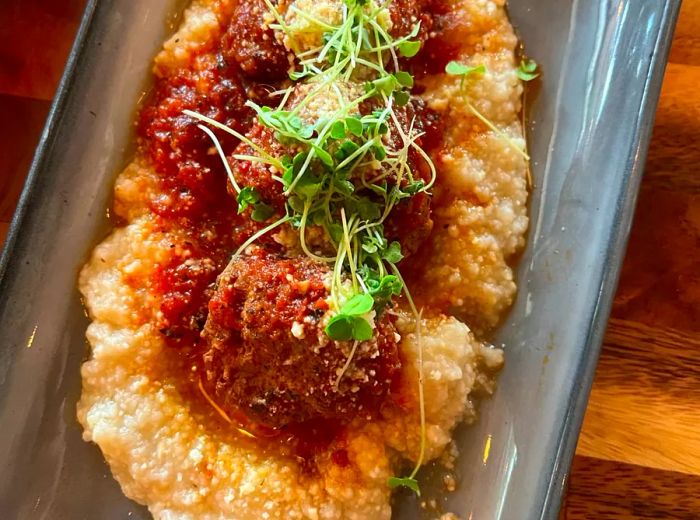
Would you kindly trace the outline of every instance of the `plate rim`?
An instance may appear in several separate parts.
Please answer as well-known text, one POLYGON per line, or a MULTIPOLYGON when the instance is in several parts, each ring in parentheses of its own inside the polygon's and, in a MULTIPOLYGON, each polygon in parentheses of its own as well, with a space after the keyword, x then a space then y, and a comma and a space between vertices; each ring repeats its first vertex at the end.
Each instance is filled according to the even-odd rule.
MULTIPOLYGON (((551 454, 553 462, 551 474, 546 476, 545 494, 532 499, 541 501, 535 510, 540 511, 540 520, 558 518, 570 469, 583 420, 599 355, 622 265, 645 163, 668 56, 682 0, 660 0, 653 6, 660 14, 659 31, 652 47, 638 51, 652 53, 645 79, 642 103, 634 120, 634 148, 629 150, 631 159, 624 174, 623 188, 618 195, 616 208, 611 226, 610 238, 603 257, 606 266, 600 279, 599 294, 592 311, 592 317, 583 344, 588 356, 575 369, 575 388, 566 405, 564 419, 555 434, 556 451, 551 454)), ((92 49, 88 44, 93 33, 99 29, 95 23, 98 11, 108 9, 110 1, 88 0, 62 75, 52 102, 15 210, 9 226, 0 257, 0 294, 4 294, 4 290, 13 271, 13 263, 22 260, 15 252, 17 239, 27 214, 37 201, 34 195, 35 187, 48 168, 53 148, 64 130, 63 121, 74 85, 80 74, 80 64, 89 58, 92 49)))

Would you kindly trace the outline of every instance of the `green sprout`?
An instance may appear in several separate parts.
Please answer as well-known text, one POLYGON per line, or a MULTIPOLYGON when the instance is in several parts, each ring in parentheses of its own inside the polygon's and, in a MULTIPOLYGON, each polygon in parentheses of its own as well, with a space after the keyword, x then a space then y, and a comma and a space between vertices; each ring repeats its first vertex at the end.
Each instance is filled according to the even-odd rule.
POLYGON ((539 73, 536 72, 538 65, 534 60, 523 58, 520 63, 518 68, 516 72, 517 76, 523 81, 528 82, 533 80, 539 76, 539 73))

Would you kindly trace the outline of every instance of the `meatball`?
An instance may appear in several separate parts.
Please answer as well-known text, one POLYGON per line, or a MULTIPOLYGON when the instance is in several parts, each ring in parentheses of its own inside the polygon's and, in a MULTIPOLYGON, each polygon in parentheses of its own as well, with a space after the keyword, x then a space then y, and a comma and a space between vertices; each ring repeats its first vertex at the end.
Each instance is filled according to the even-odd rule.
MULTIPOLYGON (((229 159, 234 177, 241 188, 246 187, 255 188, 260 195, 261 201, 272 206, 278 214, 283 214, 286 201, 282 184, 272 177, 273 171, 270 165, 255 161, 229 159)), ((266 151, 269 155, 278 159, 291 153, 288 147, 283 146, 274 136, 274 131, 256 120, 252 124, 246 136, 252 143, 266 151)), ((241 142, 234 151, 234 155, 258 156, 259 154, 247 143, 241 142)), ((283 172, 277 172, 278 176, 283 172)))
MULTIPOLYGON (((401 199, 389 215, 385 223, 386 238, 400 242, 404 256, 409 256, 415 252, 430 234, 433 224, 431 216, 431 196, 421 191, 410 197, 401 199)), ((414 134, 421 134, 414 141, 427 152, 436 148, 441 138, 441 125, 436 113, 429 109, 421 99, 415 98, 404 107, 394 106, 394 116, 388 120, 389 131, 386 138, 386 146, 394 150, 400 150, 405 146, 400 133, 407 134, 412 127, 414 134)), ((277 215, 284 215, 286 200, 282 184, 273 178, 274 169, 267 164, 255 161, 230 159, 233 175, 241 187, 253 187, 258 192, 261 201, 271 206, 277 215)), ((248 139, 274 157, 293 157, 300 149, 289 144, 281 144, 276 138, 273 130, 255 121, 247 135, 248 139)), ((432 172, 423 156, 413 148, 408 150, 408 164, 412 172, 413 180, 421 180, 426 184, 430 181, 432 172)), ((363 115, 384 108, 376 99, 361 104, 360 110, 363 115)), ((233 155, 258 156, 258 152, 246 143, 240 143, 233 155)), ((295 91, 291 101, 292 105, 303 97, 304 89, 295 91)), ((321 253, 333 253, 326 250, 323 243, 313 243, 321 253)), ((405 176, 400 182, 402 187, 406 187, 411 180, 405 176)), ((378 196, 365 190, 361 194, 379 200, 378 196)), ((315 111, 311 116, 305 114, 311 122, 319 115, 315 111)), ((388 184, 396 183, 399 179, 388 177, 388 184)), ((352 87, 344 86, 347 91, 352 91, 352 87)), ((323 104, 325 110, 332 104, 323 104)), ((355 188, 362 189, 358 181, 355 188)), ((336 104, 338 99, 331 98, 336 104)))
POLYGON ((229 26, 222 42, 222 46, 226 57, 236 62, 246 76, 257 81, 266 81, 270 82, 285 79, 290 65, 288 53, 283 44, 276 39, 273 31, 267 27, 266 13, 268 9, 263 0, 246 0, 238 2, 234 9, 229 26))
MULTIPOLYGON (((401 199, 391 212, 385 222, 385 233, 388 239, 397 241, 401 244, 404 257, 414 254, 431 233, 433 225, 431 214, 431 196, 424 192, 420 192, 410 197, 401 199)), ((394 149, 401 149, 404 145, 396 124, 407 134, 412 125, 415 134, 423 134, 414 141, 427 152, 435 148, 440 138, 441 132, 439 120, 436 114, 428 108, 420 98, 413 98, 405 107, 394 107, 395 118, 389 122, 388 146, 394 149)), ((408 164, 415 180, 421 180, 426 184, 430 181, 432 173, 427 162, 415 149, 411 148, 408 154, 408 164)), ((401 180, 401 187, 407 187, 409 179, 405 178, 401 180)), ((396 183, 397 179, 389 179, 389 183, 396 183)))
POLYGON ((240 410, 252 420, 267 427, 278 428, 315 419, 351 420, 355 416, 370 417, 376 414, 389 392, 393 378, 400 367, 396 330, 391 316, 386 313, 377 319, 374 338, 358 344, 352 356, 354 342, 334 342, 324 334, 323 319, 328 310, 326 282, 331 274, 327 266, 304 257, 284 258, 256 247, 251 253, 233 259, 218 280, 216 290, 209 304, 209 315, 202 335, 207 346, 204 356, 207 383, 219 405, 233 415, 240 410), (343 373, 343 368, 351 356, 351 361, 343 373))

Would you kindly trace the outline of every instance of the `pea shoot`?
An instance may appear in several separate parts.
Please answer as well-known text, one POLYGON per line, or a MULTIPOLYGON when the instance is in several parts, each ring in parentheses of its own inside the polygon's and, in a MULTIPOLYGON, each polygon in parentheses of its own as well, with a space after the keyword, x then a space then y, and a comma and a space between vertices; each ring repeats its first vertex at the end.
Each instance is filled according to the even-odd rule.
POLYGON ((460 76, 461 78, 460 88, 464 88, 464 82, 471 74, 479 74, 483 75, 486 71, 486 67, 484 65, 474 66, 465 65, 456 61, 450 61, 445 68, 445 72, 449 75, 460 76))
POLYGON ((372 336, 372 329, 370 324, 363 315, 369 314, 374 306, 374 300, 371 295, 365 293, 353 296, 328 323, 325 330, 327 335, 332 339, 340 341, 356 340, 361 341, 368 341, 372 336))
POLYGON ((421 496, 420 488, 418 482, 415 478, 411 477, 392 477, 388 479, 388 485, 393 489, 400 487, 405 487, 415 492, 417 496, 421 496))
POLYGON ((445 66, 445 71, 448 75, 461 77, 460 88, 464 95, 464 102, 468 108, 473 114, 478 119, 492 131, 505 141, 507 142, 510 147, 527 161, 531 158, 524 149, 513 141, 504 131, 499 128, 476 108, 467 97, 465 81, 471 76, 476 74, 483 75, 487 73, 487 69, 484 65, 474 66, 469 66, 455 61, 451 61, 445 66))
POLYGON ((528 82, 533 80, 538 77, 539 77, 539 73, 536 72, 538 66, 535 61, 527 58, 523 58, 520 63, 518 68, 516 72, 517 76, 523 81, 528 82))

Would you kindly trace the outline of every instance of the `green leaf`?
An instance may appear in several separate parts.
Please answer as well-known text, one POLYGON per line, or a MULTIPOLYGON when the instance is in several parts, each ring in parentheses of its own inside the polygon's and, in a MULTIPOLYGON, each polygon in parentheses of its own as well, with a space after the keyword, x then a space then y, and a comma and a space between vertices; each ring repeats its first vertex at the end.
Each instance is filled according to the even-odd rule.
POLYGON ((376 160, 381 161, 385 159, 386 157, 386 151, 383 145, 379 144, 376 145, 372 147, 372 152, 376 160))
POLYGON ((288 166, 285 170, 282 176, 283 186, 284 184, 285 189, 289 187, 289 186, 292 182, 294 178, 293 166, 288 166))
POLYGON ((318 157, 326 166, 331 167, 333 166, 333 159, 327 151, 320 147, 316 145, 312 145, 314 151, 318 157))
POLYGON ((520 68, 526 72, 530 72, 530 73, 534 72, 537 68, 537 63, 533 60, 526 58, 522 60, 520 64, 520 68))
POLYGON ((351 316, 340 314, 335 316, 330 320, 325 329, 326 335, 330 338, 337 341, 347 341, 353 338, 353 325, 351 316))
POLYGON ((308 139, 312 137, 314 133, 314 126, 310 125, 304 125, 298 132, 300 137, 304 139, 308 139))
POLYGON ((388 480, 388 484, 391 489, 394 489, 398 487, 405 487, 410 489, 416 493, 416 495, 420 496, 420 489, 417 480, 413 478, 407 477, 390 477, 388 480))
POLYGON ((376 80, 372 82, 372 84, 376 90, 388 96, 394 91, 398 83, 394 75, 389 74, 376 80))
POLYGON ((304 210, 304 204, 300 197, 296 196, 291 196, 287 199, 287 203, 294 213, 302 214, 304 210))
POLYGON ((314 176, 307 170, 304 173, 295 186, 294 192, 309 200, 319 193, 322 187, 321 180, 314 176))
POLYGON ((341 314, 352 316, 358 316, 369 312, 372 308, 374 302, 373 298, 368 294, 364 293, 362 294, 358 294, 354 296, 344 304, 340 311, 341 314))
POLYGON ((309 70, 305 70, 301 71, 296 71, 289 73, 289 78, 293 81, 297 81, 305 77, 312 75, 312 72, 309 70))
POLYGON ((327 224, 326 228, 328 233, 331 238, 336 244, 340 243, 343 237, 343 229, 341 225, 337 223, 333 222, 334 223, 327 224))
POLYGON ((340 139, 346 137, 345 125, 343 121, 336 121, 331 128, 330 134, 333 139, 340 139))
POLYGON ((366 341, 371 339, 373 334, 372 328, 368 321, 363 318, 358 317, 354 317, 352 321, 352 335, 353 339, 360 341, 366 341))
MULTIPOLYGON (((363 250, 370 254, 374 254, 386 247, 386 240, 382 237, 378 237, 367 235, 362 238, 362 246, 363 250)), ((377 288, 379 283, 377 280, 377 288)))
POLYGON ((305 152, 298 152, 294 157, 292 163, 292 168, 293 166, 292 172, 295 177, 300 171, 306 159, 307 155, 305 152))
POLYGON ((540 74, 535 72, 537 68, 537 63, 533 60, 528 59, 524 58, 521 62, 518 69, 516 73, 519 78, 524 81, 530 81, 538 77, 540 74))
POLYGON ((381 280, 379 286, 376 291, 380 295, 393 295, 397 296, 400 295, 403 287, 403 285, 399 279, 394 275, 385 275, 381 280))
POLYGON ((389 303, 393 296, 398 296, 402 293, 403 286, 400 280, 394 275, 386 275, 379 281, 375 280, 365 281, 375 301, 375 309, 379 314, 389 303))
POLYGON ((363 126, 361 121, 356 118, 352 117, 345 118, 345 124, 350 132, 357 137, 361 136, 363 132, 363 126))
POLYGON ((370 268, 368 265, 364 264, 359 267, 358 272, 359 275, 370 290, 370 294, 372 294, 372 290, 378 288, 380 284, 379 275, 376 269, 370 268))
POLYGON ((286 167, 282 177, 283 184, 285 189, 289 187, 298 173, 300 171, 306 157, 306 154, 302 152, 295 155, 294 159, 290 159, 289 156, 284 156, 283 163, 286 167))
POLYGON ((355 188, 351 182, 346 179, 334 178, 333 185, 336 190, 344 195, 350 195, 354 192, 355 188))
POLYGON ((425 184, 422 180, 414 181, 405 186, 402 191, 410 195, 414 195, 424 188, 425 184))
POLYGON ((414 84, 413 76, 407 72, 403 71, 397 71, 394 75, 399 84, 403 86, 408 88, 412 88, 414 84))
POLYGON ((399 262, 403 259, 403 255, 401 251, 401 246, 399 242, 393 241, 386 249, 381 257, 394 265, 399 262))
POLYGON ((375 254, 378 250, 378 246, 376 242, 371 240, 367 240, 369 241, 363 241, 362 248, 365 251, 370 254, 375 254))
POLYGON ((298 116, 294 115, 281 113, 280 116, 280 121, 288 121, 288 126, 295 130, 299 130, 303 127, 303 123, 302 119, 298 116))
POLYGON ((404 91, 395 91, 393 95, 397 105, 399 106, 403 106, 407 105, 410 99, 410 95, 408 92, 404 91))
POLYGON ((335 158, 339 161, 341 161, 353 154, 360 147, 356 143, 350 140, 345 140, 340 146, 338 150, 334 154, 335 158))
POLYGON ((356 203, 355 208, 361 219, 366 220, 376 220, 380 218, 382 211, 381 213, 380 205, 366 197, 361 197, 356 203))
POLYGON ((313 225, 322 225, 326 220, 326 215, 324 209, 320 209, 311 212, 306 220, 313 225))
POLYGON ((410 58, 416 55, 419 51, 421 47, 421 42, 416 40, 412 41, 410 40, 401 43, 398 47, 399 52, 403 57, 410 58))
POLYGON ((348 341, 352 339, 360 341, 366 341, 372 338, 373 333, 371 325, 365 319, 358 316, 349 316, 345 314, 338 314, 331 319, 325 329, 327 336, 332 339, 338 341, 348 341))
POLYGON ((445 72, 449 75, 461 76, 465 77, 472 74, 484 74, 486 71, 485 65, 481 65, 473 67, 468 65, 462 64, 456 61, 450 61, 445 68, 445 72))
POLYGON ((254 221, 260 222, 264 222, 270 218, 274 215, 274 208, 268 204, 262 203, 257 203, 254 207, 251 217, 254 221))
POLYGON ((238 207, 238 214, 243 213, 249 206, 259 202, 260 198, 259 192, 253 187, 243 187, 237 197, 238 207))

